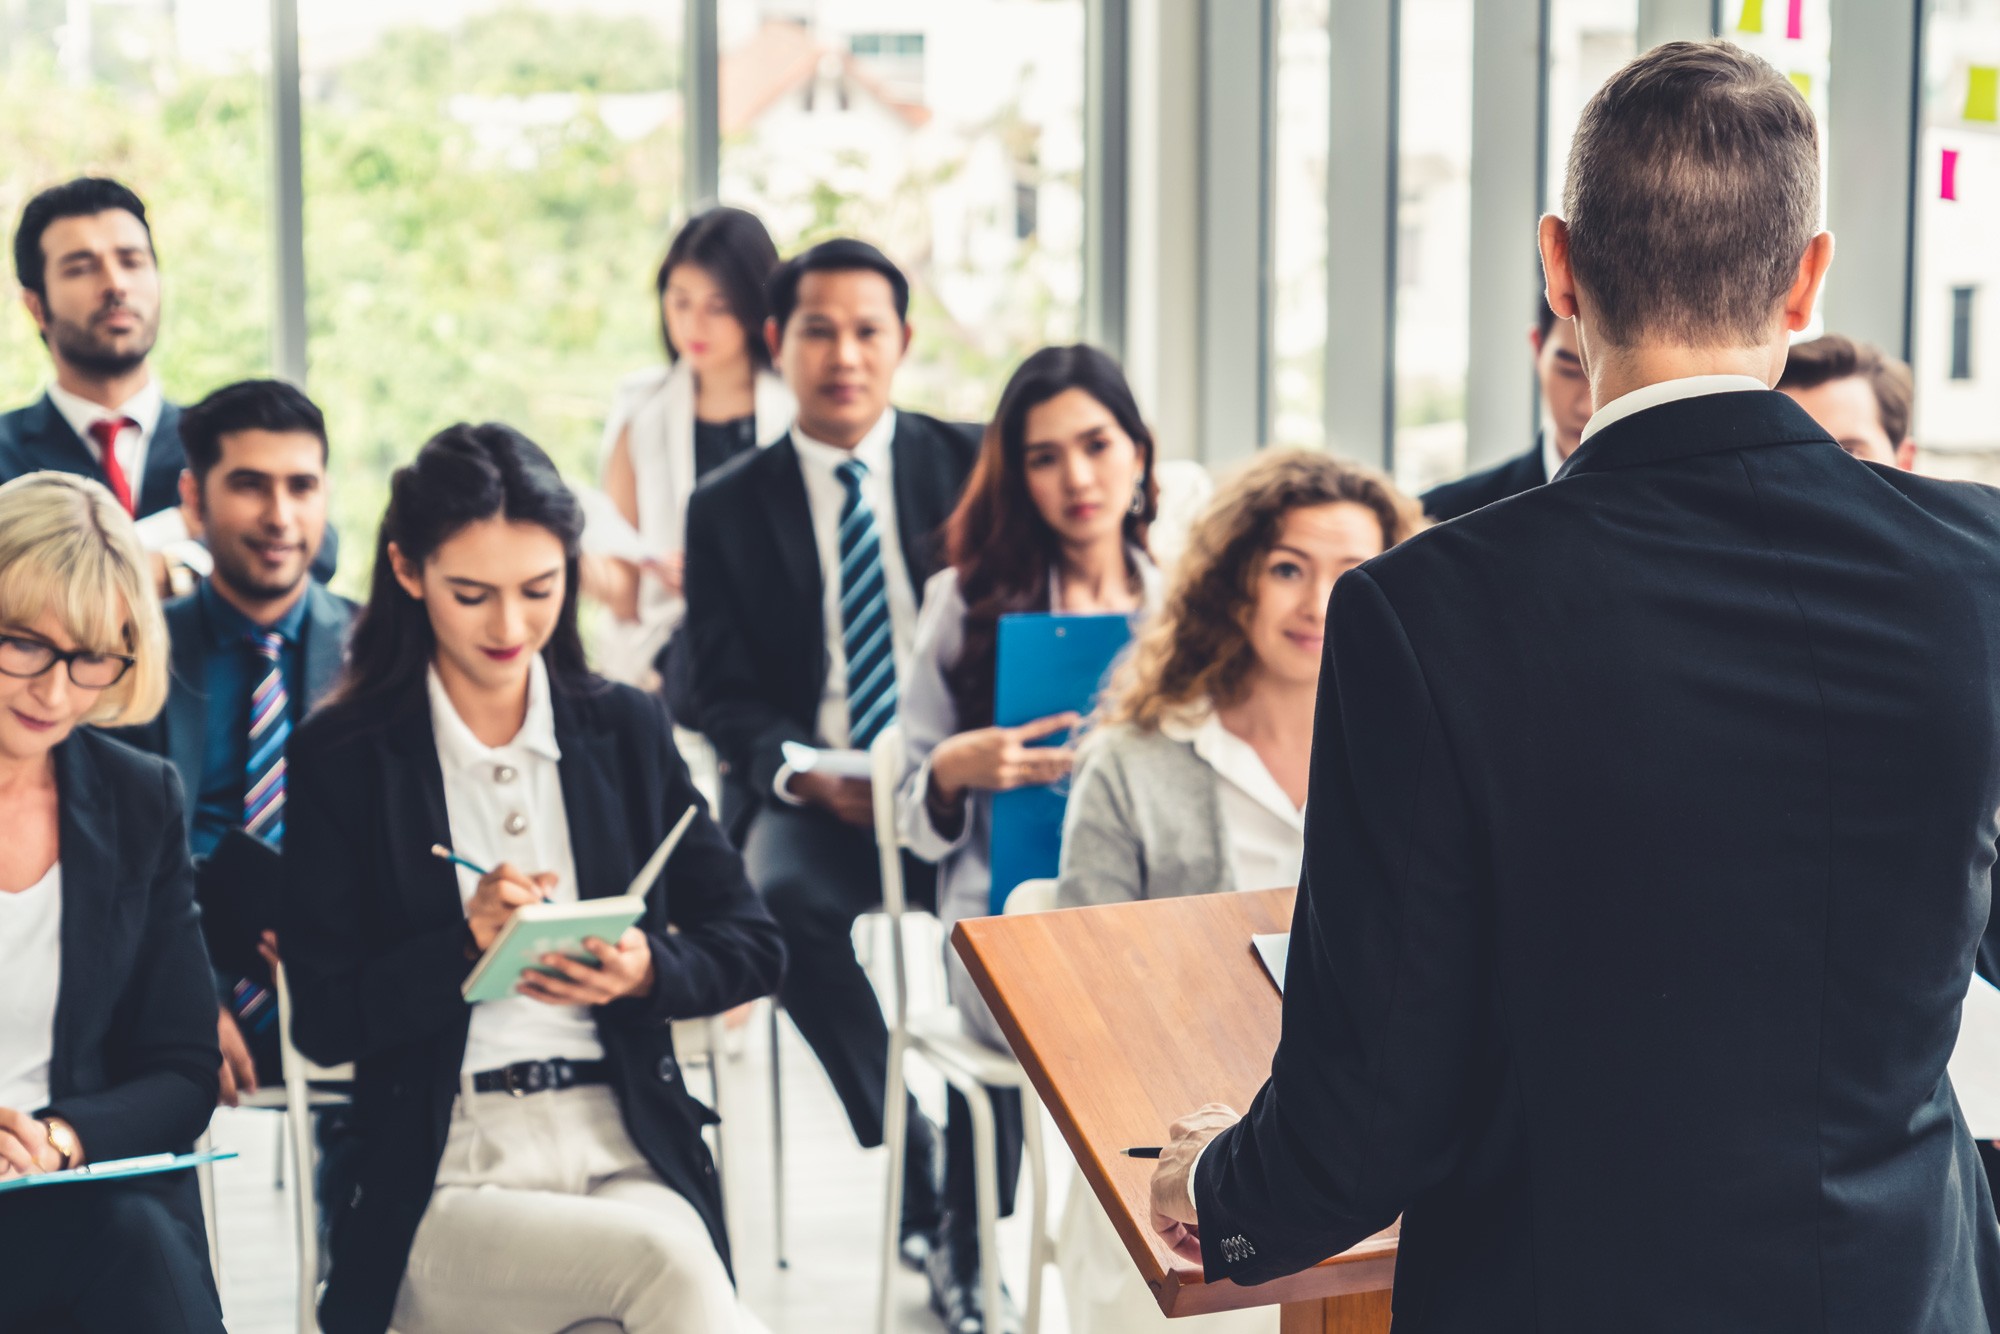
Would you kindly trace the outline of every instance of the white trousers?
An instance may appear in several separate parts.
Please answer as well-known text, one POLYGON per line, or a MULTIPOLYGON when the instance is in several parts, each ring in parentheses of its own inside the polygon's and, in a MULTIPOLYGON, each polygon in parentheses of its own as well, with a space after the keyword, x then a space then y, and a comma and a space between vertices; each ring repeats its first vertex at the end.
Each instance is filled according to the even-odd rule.
POLYGON ((740 1319, 738 1298, 701 1217, 687 1200, 661 1182, 630 1139, 612 1091, 603 1085, 515 1096, 460 1092, 432 1197, 416 1236, 394 1312, 396 1334, 548 1334, 609 1328, 629 1334, 722 1334, 758 1328, 753 1319, 740 1319))

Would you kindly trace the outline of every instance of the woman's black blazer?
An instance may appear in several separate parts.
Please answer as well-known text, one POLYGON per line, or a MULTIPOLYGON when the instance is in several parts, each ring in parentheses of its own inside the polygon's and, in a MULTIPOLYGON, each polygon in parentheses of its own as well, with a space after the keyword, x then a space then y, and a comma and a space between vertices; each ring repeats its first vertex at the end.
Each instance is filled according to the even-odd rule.
MULTIPOLYGON (((216 1102, 220 1061, 213 982, 196 910, 179 780, 167 762, 85 727, 68 737, 53 751, 58 791, 62 908, 59 987, 50 1073, 51 1103, 46 1109, 19 1109, 58 1117, 71 1124, 94 1162, 187 1149, 208 1124, 216 1102)), ((162 1195, 179 1220, 201 1234, 200 1206, 191 1173, 181 1172, 115 1184, 162 1195)))
MULTIPOLYGON (((330 1334, 386 1330, 419 1222, 429 1202, 457 1093, 470 1013, 459 990, 472 965, 456 872, 428 850, 451 837, 427 696, 421 687, 387 709, 335 705, 310 716, 288 744, 287 891, 280 936, 293 1002, 294 1042, 322 1065, 353 1062, 360 1159, 353 1193, 332 1207, 331 1272, 319 1315, 330 1334)), ((702 810, 651 891, 642 927, 658 974, 653 993, 600 1008, 597 1021, 628 1132, 660 1177, 700 1211, 726 1264, 729 1254, 714 1166, 699 1133, 714 1115, 684 1090, 669 1021, 713 1014, 775 990, 784 964, 781 934, 747 881, 740 859, 702 805, 657 700, 629 687, 600 683, 586 692, 553 692, 561 786, 581 896, 618 895, 690 804, 702 810)))

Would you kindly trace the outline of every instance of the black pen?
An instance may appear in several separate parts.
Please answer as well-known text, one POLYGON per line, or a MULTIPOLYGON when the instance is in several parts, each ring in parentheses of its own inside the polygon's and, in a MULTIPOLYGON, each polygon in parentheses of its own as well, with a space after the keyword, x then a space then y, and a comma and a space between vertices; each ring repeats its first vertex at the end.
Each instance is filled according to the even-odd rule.
POLYGON ((1162 1146, 1137 1146, 1126 1148, 1120 1151, 1124 1157, 1139 1159, 1159 1159, 1162 1154, 1162 1146))

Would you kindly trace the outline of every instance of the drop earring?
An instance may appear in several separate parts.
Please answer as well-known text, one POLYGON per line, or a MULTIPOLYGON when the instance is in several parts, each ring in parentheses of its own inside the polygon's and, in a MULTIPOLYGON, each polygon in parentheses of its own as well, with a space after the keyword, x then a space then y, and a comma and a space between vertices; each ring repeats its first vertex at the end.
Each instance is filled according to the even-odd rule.
POLYGON ((1132 516, 1140 516, 1144 514, 1146 507, 1146 489, 1147 475, 1142 473, 1135 484, 1133 496, 1129 511, 1132 516))

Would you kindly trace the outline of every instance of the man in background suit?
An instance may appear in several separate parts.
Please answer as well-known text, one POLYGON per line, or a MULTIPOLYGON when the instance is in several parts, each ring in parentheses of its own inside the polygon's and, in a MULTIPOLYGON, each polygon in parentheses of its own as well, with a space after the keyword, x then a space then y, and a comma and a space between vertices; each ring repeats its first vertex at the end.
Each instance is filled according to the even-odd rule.
MULTIPOLYGON (((907 280, 879 250, 857 240, 825 241, 779 267, 772 279, 767 341, 800 410, 788 436, 713 473, 691 497, 687 525, 686 598, 693 695, 724 775, 724 823, 742 844, 749 873, 785 932, 789 963, 780 998, 825 1069, 863 1146, 882 1142, 888 1035, 878 1002, 852 947, 853 920, 882 902, 869 782, 791 766, 784 746, 864 749, 895 715, 897 682, 909 659, 921 590, 938 567, 937 531, 956 503, 975 457, 977 436, 935 419, 890 407, 891 384, 910 341, 907 280)), ((905 1196, 904 1257, 914 1266, 927 1260, 941 1215, 935 1127, 911 1105, 905 1196)), ((905 855, 905 878, 913 899, 934 893, 933 868, 905 855)))
POLYGON ((1332 600, 1301 887, 1272 1076, 1243 1119, 1211 1107, 1177 1125, 1152 1186, 1163 1235, 1214 1279, 1261 1283, 1348 1247, 1402 1215, 1395 1320, 1430 1334, 1595 1334, 1607 1330, 1988 1331, 2000 1317, 2000 1228, 1946 1069, 1991 898, 2000 793, 2000 491, 1859 464, 1774 384, 1827 272, 1817 131, 1804 98, 1771 66, 1724 43, 1671 43, 1616 73, 1584 110, 1570 158, 1565 215, 1540 224, 1549 301, 1574 324, 1598 409, 1558 480, 1431 529, 1341 579, 1332 600))
POLYGON ((1915 469, 1917 446, 1910 434, 1915 386, 1911 367, 1874 346, 1836 333, 1793 345, 1777 388, 1798 402, 1847 452, 1865 461, 1907 470, 1915 469))
MULTIPOLYGON (((111 179, 84 177, 45 190, 28 202, 14 238, 14 262, 24 304, 49 352, 55 377, 39 401, 0 416, 0 482, 45 468, 88 476, 105 484, 140 524, 162 594, 185 594, 210 563, 176 516, 184 458, 179 407, 166 401, 148 362, 157 338, 162 305, 161 280, 144 204, 129 188, 111 179)), ((332 577, 338 542, 330 530, 314 570, 320 578, 332 577)))
POLYGON ((1543 419, 1535 445, 1526 452, 1487 469, 1432 488, 1419 498, 1424 511, 1439 523, 1548 482, 1577 447, 1592 410, 1589 383, 1578 356, 1575 331, 1570 320, 1559 320, 1543 296, 1536 296, 1536 325, 1527 332, 1534 355, 1543 419))

